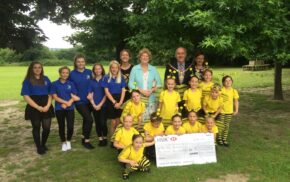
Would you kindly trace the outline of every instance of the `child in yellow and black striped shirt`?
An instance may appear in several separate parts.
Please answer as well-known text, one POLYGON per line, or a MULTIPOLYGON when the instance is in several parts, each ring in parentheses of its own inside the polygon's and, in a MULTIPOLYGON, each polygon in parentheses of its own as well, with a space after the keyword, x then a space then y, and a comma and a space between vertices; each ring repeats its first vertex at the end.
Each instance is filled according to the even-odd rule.
POLYGON ((182 117, 178 114, 174 114, 176 115, 172 116, 172 125, 169 125, 166 129, 165 134, 168 135, 181 135, 186 133, 185 129, 182 126, 182 117))
POLYGON ((227 140, 229 129, 230 123, 232 120, 232 116, 237 114, 239 110, 239 103, 238 98, 239 100, 239 95, 236 89, 232 88, 233 80, 231 76, 225 75, 222 79, 223 87, 221 90, 221 95, 223 99, 223 107, 222 107, 220 120, 217 121, 217 125, 219 128, 218 144, 221 145, 228 147, 229 145, 227 140))
POLYGON ((213 117, 207 116, 205 119, 205 125, 203 125, 202 129, 201 127, 201 132, 204 133, 213 133, 214 135, 214 139, 216 143, 217 135, 219 132, 218 128, 215 124, 215 121, 213 117))
POLYGON ((199 83, 199 87, 202 91, 202 102, 203 100, 206 96, 210 95, 212 86, 215 84, 212 82, 212 78, 213 74, 212 70, 208 69, 206 69, 203 74, 204 80, 203 80, 199 83))
POLYGON ((124 167, 123 175, 123 179, 129 179, 129 174, 134 171, 138 170, 144 172, 149 172, 150 170, 149 165, 150 167, 150 162, 144 155, 144 148, 150 146, 154 145, 154 141, 149 143, 144 143, 142 135, 138 134, 139 135, 133 135, 131 139, 131 144, 124 148, 118 157, 118 161, 122 163, 124 167))
POLYGON ((131 125, 141 133, 142 131, 143 114, 145 111, 145 105, 141 100, 141 96, 139 91, 137 90, 133 90, 131 93, 131 100, 128 101, 124 108, 120 119, 121 123, 117 126, 115 131, 111 137, 111 141, 113 142, 115 140, 116 134, 123 126, 123 120, 124 116, 129 115, 133 117, 133 125, 131 125))
POLYGON ((184 128, 187 134, 194 133, 199 133, 201 131, 202 125, 198 120, 198 116, 197 116, 196 112, 192 111, 190 111, 188 115, 188 122, 186 122, 183 124, 183 128, 184 128))
MULTIPOLYGON (((145 140, 146 142, 150 142, 154 141, 155 136, 156 136, 164 135, 164 131, 165 131, 162 121, 162 118, 158 116, 156 112, 155 112, 150 115, 150 121, 152 122, 144 124, 145 140)), ((151 159, 155 159, 156 158, 155 153, 155 145, 154 145, 147 148, 146 148, 145 152, 147 157, 151 159)))
POLYGON ((165 127, 167 127, 170 123, 171 118, 173 115, 178 113, 178 102, 180 102, 180 96, 178 92, 174 90, 175 86, 176 86, 175 79, 171 78, 167 78, 166 81, 166 90, 162 91, 160 94, 159 102, 159 106, 158 111, 160 111, 160 118, 161 116, 163 120, 162 122, 165 127))
POLYGON ((135 134, 139 134, 139 133, 133 126, 132 128, 133 121, 133 117, 130 115, 125 115, 123 119, 123 127, 122 127, 117 131, 116 136, 113 143, 114 147, 118 149, 118 153, 119 152, 123 149, 131 144, 132 144, 132 136, 135 134))
POLYGON ((223 100, 221 96, 220 97, 220 92, 221 88, 220 85, 215 83, 211 89, 210 95, 205 96, 203 103, 203 109, 205 113, 205 115, 210 116, 211 116, 217 120, 219 119, 219 116, 221 111, 223 107, 223 100))

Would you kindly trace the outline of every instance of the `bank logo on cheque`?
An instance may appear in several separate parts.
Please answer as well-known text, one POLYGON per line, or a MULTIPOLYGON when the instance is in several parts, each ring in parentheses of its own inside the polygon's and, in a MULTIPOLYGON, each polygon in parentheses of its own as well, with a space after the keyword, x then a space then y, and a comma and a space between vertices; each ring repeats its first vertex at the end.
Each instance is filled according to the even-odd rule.
POLYGON ((158 140, 156 141, 161 142, 167 142, 168 140, 168 138, 164 137, 160 138, 162 137, 156 139, 158 140))
POLYGON ((170 140, 172 141, 176 141, 177 139, 177 137, 171 137, 170 140))

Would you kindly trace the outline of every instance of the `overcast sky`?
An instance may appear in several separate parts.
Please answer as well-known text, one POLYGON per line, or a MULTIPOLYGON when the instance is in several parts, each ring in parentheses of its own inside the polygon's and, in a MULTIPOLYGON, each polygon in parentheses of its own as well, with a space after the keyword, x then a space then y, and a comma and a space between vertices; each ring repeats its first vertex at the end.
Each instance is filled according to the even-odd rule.
POLYGON ((47 20, 47 19, 41 20, 43 21, 38 22, 39 27, 43 30, 44 34, 48 37, 48 40, 42 44, 50 48, 71 48, 72 46, 71 44, 63 39, 63 37, 68 36, 75 32, 70 26, 66 24, 58 25, 47 20))
POLYGON ((69 36, 76 31, 66 24, 58 25, 47 20, 48 19, 41 20, 43 21, 38 22, 39 27, 43 30, 44 34, 48 37, 48 40, 45 42, 43 42, 44 45, 50 48, 69 48, 73 47, 71 44, 63 39, 64 37, 69 36))

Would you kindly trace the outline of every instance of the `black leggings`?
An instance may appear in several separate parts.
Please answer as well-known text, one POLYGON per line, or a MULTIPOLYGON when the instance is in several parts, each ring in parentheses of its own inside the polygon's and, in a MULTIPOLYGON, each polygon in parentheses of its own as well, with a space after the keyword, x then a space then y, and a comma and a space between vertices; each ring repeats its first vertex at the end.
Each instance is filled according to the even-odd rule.
POLYGON ((83 118, 82 133, 85 139, 89 139, 90 137, 90 135, 92 127, 93 119, 91 114, 91 110, 89 104, 79 104, 81 105, 77 105, 76 108, 79 113, 82 117, 83 118))
POLYGON ((32 128, 33 126, 32 133, 35 144, 38 149, 45 145, 47 141, 50 131, 51 122, 51 118, 44 118, 46 119, 38 120, 31 120, 32 128), (40 129, 41 125, 43 130, 42 133, 42 138, 40 142, 40 129))
POLYGON ((59 128, 59 135, 62 142, 69 141, 71 140, 73 134, 74 128, 74 110, 56 110, 56 117, 58 122, 59 128), (65 137, 65 119, 67 122, 67 137, 65 137))
POLYGON ((96 132, 97 132, 98 137, 107 137, 108 130, 107 125, 106 113, 106 109, 105 108, 101 108, 101 109, 97 111, 95 109, 93 112, 94 117, 95 121, 96 132))

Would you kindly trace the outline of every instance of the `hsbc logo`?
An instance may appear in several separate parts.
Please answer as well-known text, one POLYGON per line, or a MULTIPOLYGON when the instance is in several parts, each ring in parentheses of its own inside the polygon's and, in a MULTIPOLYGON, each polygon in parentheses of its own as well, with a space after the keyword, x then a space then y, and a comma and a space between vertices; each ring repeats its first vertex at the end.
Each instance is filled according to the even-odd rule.
POLYGON ((171 137, 170 140, 172 141, 176 141, 177 139, 177 137, 171 137))

